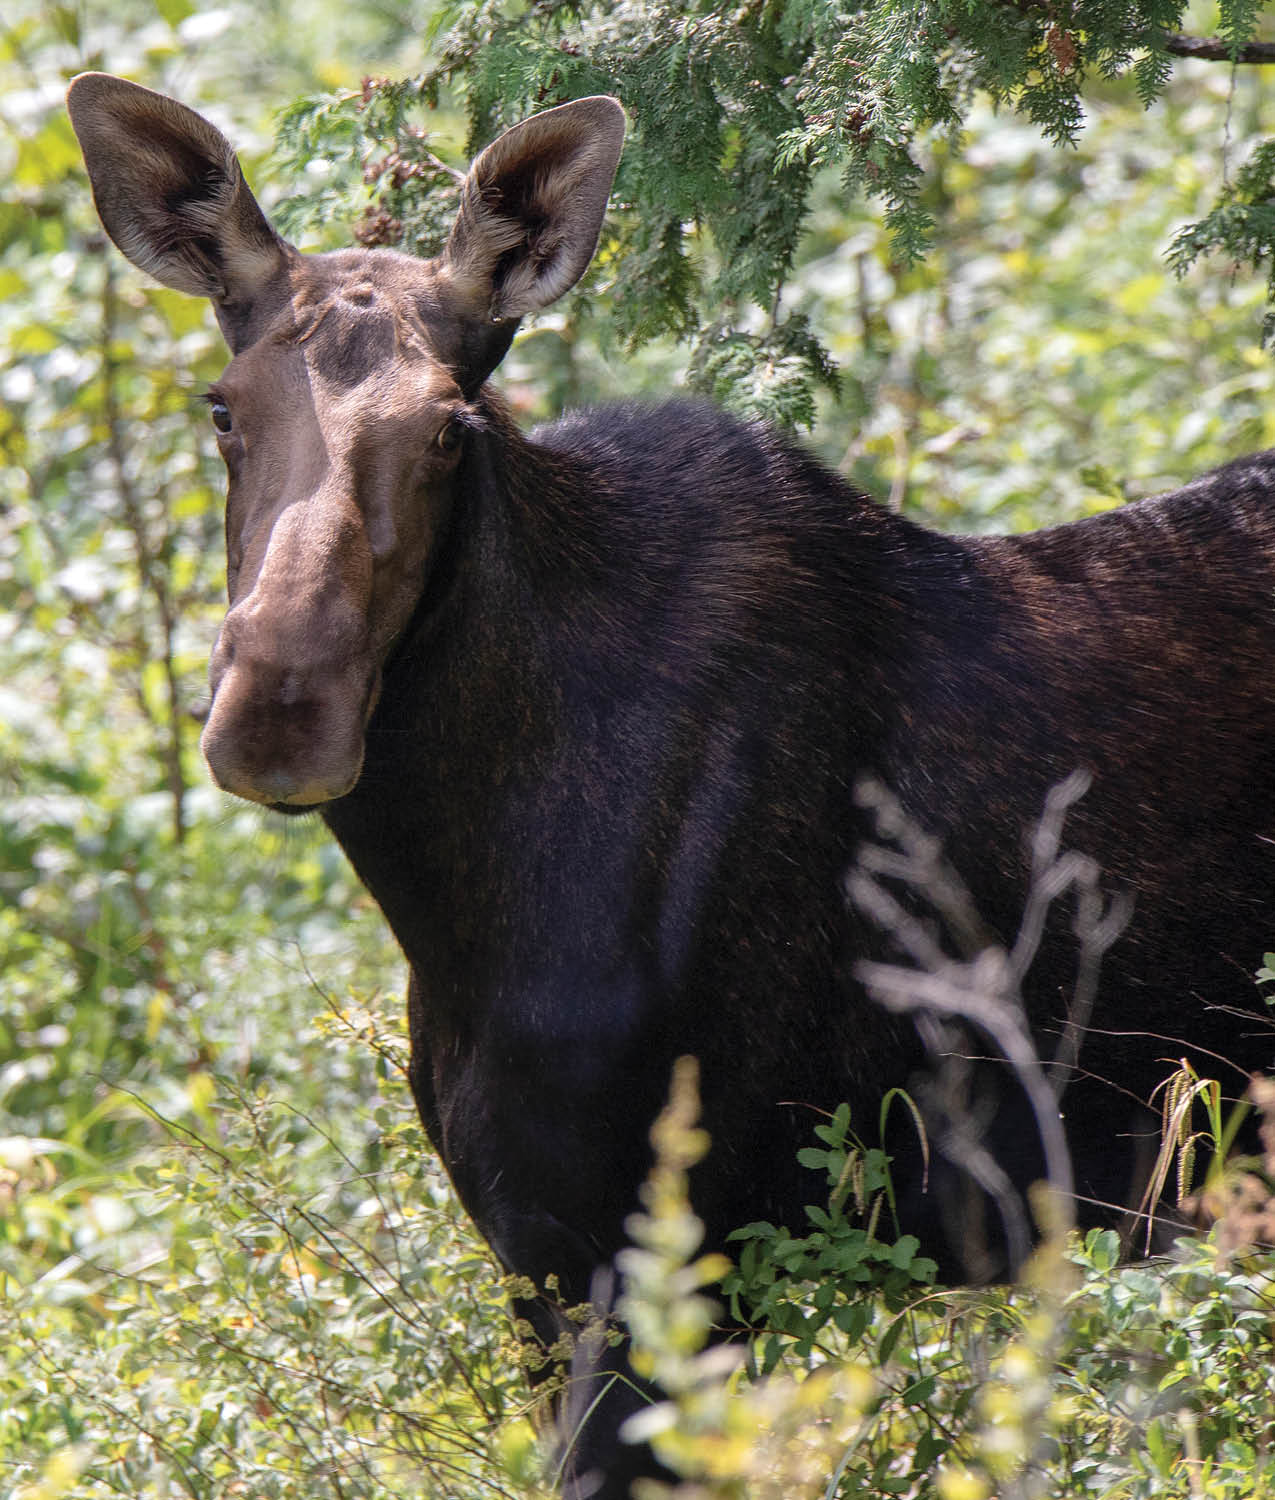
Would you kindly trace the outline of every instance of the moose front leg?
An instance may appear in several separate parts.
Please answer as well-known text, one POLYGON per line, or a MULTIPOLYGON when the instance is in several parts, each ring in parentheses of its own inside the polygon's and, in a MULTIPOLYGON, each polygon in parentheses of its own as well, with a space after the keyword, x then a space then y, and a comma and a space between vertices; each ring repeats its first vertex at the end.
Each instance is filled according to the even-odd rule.
POLYGON ((548 1348, 567 1333, 576 1341, 565 1387, 553 1397, 553 1418, 557 1437, 552 1467, 567 1500, 628 1500, 631 1483, 639 1477, 672 1478, 646 1445, 625 1442, 620 1432, 628 1418, 660 1398, 659 1391, 635 1372, 629 1358, 629 1339, 614 1317, 618 1278, 610 1264, 597 1265, 580 1236, 549 1215, 540 1212, 508 1218, 488 1236, 501 1261, 516 1274, 529 1277, 542 1295, 514 1300, 512 1312, 530 1326, 533 1339, 548 1348), (552 1300, 543 1289, 553 1288, 552 1300))
MULTIPOLYGON (((625 1443, 619 1433, 626 1419, 659 1397, 655 1389, 635 1373, 628 1358, 628 1340, 614 1320, 618 1278, 600 1245, 553 1214, 521 1200, 530 1172, 506 1169, 504 1152, 492 1152, 491 1139, 516 1140, 511 1132, 487 1132, 475 1128, 485 1112, 477 1100, 466 1110, 448 1095, 440 1108, 424 989, 414 971, 410 974, 407 1003, 411 1050, 408 1077, 421 1120, 462 1201, 503 1267, 511 1274, 531 1280, 539 1295, 512 1298, 511 1315, 529 1327, 531 1340, 547 1350, 567 1332, 577 1341, 566 1386, 553 1400, 553 1417, 558 1436, 553 1466, 566 1500, 628 1500, 631 1483, 639 1477, 671 1478, 646 1445, 625 1443), (582 1320, 568 1316, 570 1310, 592 1304, 592 1315, 582 1320)), ((580 1157, 561 1142, 552 1154, 565 1163, 580 1157)), ((532 1122, 523 1120, 522 1137, 537 1134, 532 1122)), ((534 1384, 550 1372, 547 1368, 529 1373, 534 1384)), ((594 1201, 600 1206, 606 1195, 600 1191, 594 1201)))
MULTIPOLYGON (((555 1345, 566 1333, 576 1342, 565 1385, 552 1396, 552 1417, 556 1438, 550 1469, 566 1500, 628 1500, 631 1483, 642 1476, 672 1480, 674 1476, 656 1461, 648 1445, 627 1443, 619 1434, 628 1418, 660 1398, 658 1390, 635 1373, 628 1358, 629 1342, 612 1317, 614 1277, 608 1272, 597 1273, 591 1315, 582 1321, 567 1316, 566 1304, 545 1297, 513 1298, 511 1310, 529 1341, 541 1350, 555 1345)), ((553 1374, 558 1367, 547 1364, 528 1373, 533 1386, 553 1374)))
POLYGON ((592 1328, 579 1337, 567 1387, 561 1399, 557 1418, 560 1438, 558 1468, 561 1474, 565 1500, 628 1500, 632 1484, 639 1478, 657 1478, 671 1483, 676 1477, 659 1462, 647 1444, 626 1442, 620 1434, 628 1419, 661 1397, 660 1391, 635 1373, 630 1362, 628 1336, 618 1337, 611 1314, 614 1303, 614 1274, 608 1270, 595 1275, 594 1307, 603 1328, 616 1331, 610 1334, 592 1328))

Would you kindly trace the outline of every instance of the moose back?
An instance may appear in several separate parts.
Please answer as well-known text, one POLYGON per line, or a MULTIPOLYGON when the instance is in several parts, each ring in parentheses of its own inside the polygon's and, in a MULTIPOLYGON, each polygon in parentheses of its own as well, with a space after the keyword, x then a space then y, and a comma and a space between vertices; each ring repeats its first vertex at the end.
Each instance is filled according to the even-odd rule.
MULTIPOLYGON (((473 1218, 505 1266, 539 1281, 556 1274, 568 1303, 600 1292, 649 1162, 648 1133, 679 1055, 696 1056, 712 1149, 693 1186, 711 1241, 761 1217, 800 1227, 812 1186, 794 1156, 823 1112, 849 1099, 857 1127, 870 1134, 884 1090, 917 1079, 926 1059, 914 1023, 872 1005, 854 979, 858 960, 889 953, 889 940, 845 905, 844 879, 868 830, 852 789, 871 772, 944 844, 993 934, 1012 940, 1028 886, 1027 839, 1050 786, 1080 766, 1093 780, 1067 831, 1135 901, 1132 925, 1112 950, 1064 1106, 1083 1216, 1131 1201, 1148 1098, 1176 1058, 1191 1058, 1232 1085, 1273 1058, 1250 977, 1274 937, 1275 787, 1275 458, 1246 458, 1165 497, 1029 537, 966 540, 929 533, 872 503, 777 434, 689 403, 580 413, 524 436, 487 382, 520 321, 573 286, 595 251, 625 126, 614 100, 588 98, 539 114, 505 133, 473 163, 446 249, 428 262, 380 249, 303 256, 272 231, 221 134, 182 105, 117 78, 87 73, 68 96, 101 218, 121 251, 164 284, 210 299, 234 357, 208 399, 227 474, 228 611, 211 660, 212 704, 201 745, 213 778, 228 791, 286 813, 318 810, 383 910, 410 964, 411 1084, 425 1124, 473 1218)), ((619 1346, 576 1371, 569 1493, 613 1499, 653 1460, 616 1433, 643 1396, 619 1346)), ((1051 924, 1025 987, 1031 1022, 1045 1051, 1066 1019, 1075 947, 1064 919, 1051 924)), ((895 1162, 905 1220, 957 1269, 963 1230, 941 1214, 901 1140, 895 1162)), ((1010 1092, 986 1139, 1009 1180, 1023 1187, 1040 1171, 1039 1149, 1010 1092)), ((532 1324, 551 1338, 556 1312, 534 1303, 532 1324)))

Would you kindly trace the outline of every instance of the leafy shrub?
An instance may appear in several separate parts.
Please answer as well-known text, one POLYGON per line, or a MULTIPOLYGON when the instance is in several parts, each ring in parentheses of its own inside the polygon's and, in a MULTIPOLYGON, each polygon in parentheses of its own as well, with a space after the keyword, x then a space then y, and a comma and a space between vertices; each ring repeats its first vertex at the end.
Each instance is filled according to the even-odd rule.
MULTIPOLYGON (((1225 1251, 1226 1227, 1211 1241, 1183 1239, 1171 1258, 1122 1267, 1117 1235, 1096 1229, 1081 1240, 1045 1242, 1017 1287, 926 1295, 916 1288, 902 1311, 876 1288, 865 1291, 856 1328, 848 1335, 806 1287, 796 1288, 798 1316, 818 1323, 818 1338, 784 1330, 785 1304, 776 1298, 765 1368, 726 1347, 705 1348, 715 1312, 701 1289, 714 1278, 738 1289, 741 1273, 695 1256, 701 1231, 686 1196, 685 1166, 705 1148, 693 1131, 695 1100, 685 1075, 654 1138, 660 1163, 647 1194, 647 1216, 632 1227, 640 1249, 629 1253, 626 1309, 651 1372, 658 1372, 671 1400, 634 1422, 634 1434, 648 1437, 683 1481, 671 1491, 676 1500, 729 1500, 746 1495, 907 1496, 920 1500, 986 1500, 995 1497, 1106 1497, 1252 1500, 1275 1493, 1275 1411, 1269 1379, 1275 1348, 1275 1251, 1246 1248, 1238 1260, 1225 1251)), ((747 1283, 771 1289, 788 1279, 789 1242, 760 1235, 749 1242, 761 1248, 747 1283)), ((1270 1141, 1275 1149, 1275 1096, 1259 1083, 1270 1141)), ((818 1254, 821 1230, 814 1230, 802 1258, 818 1254)), ((821 1248, 835 1252, 836 1233, 821 1248)))
POLYGON ((56 1140, 9 1141, 3 1181, 11 1210, 0 1252, 0 1342, 13 1355, 0 1365, 0 1445, 14 1476, 80 1496, 245 1496, 300 1500, 383 1500, 425 1487, 431 1497, 500 1495, 535 1472, 534 1439, 522 1416, 532 1403, 512 1354, 499 1274, 469 1227, 421 1133, 394 1065, 404 1040, 372 1007, 345 1005, 324 1027, 334 1051, 363 1050, 359 1074, 375 1116, 375 1128, 304 1111, 260 1083, 197 1072, 188 1079, 181 1114, 169 1113, 138 1091, 112 1096, 113 1110, 158 1127, 153 1143, 108 1183, 85 1177, 77 1157, 56 1140))

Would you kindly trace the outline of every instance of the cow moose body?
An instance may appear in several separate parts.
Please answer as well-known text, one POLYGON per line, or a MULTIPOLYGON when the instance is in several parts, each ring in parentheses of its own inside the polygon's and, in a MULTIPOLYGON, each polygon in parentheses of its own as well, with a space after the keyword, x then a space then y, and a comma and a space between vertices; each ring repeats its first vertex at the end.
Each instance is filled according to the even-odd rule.
MULTIPOLYGON (((695 1055, 712 1149, 693 1186, 711 1243, 750 1219, 801 1225, 812 1187, 794 1159, 820 1114, 847 1099, 866 1130, 886 1090, 917 1078, 927 1061, 914 1022, 873 1005, 854 977, 858 960, 890 953, 890 939, 845 903, 844 878, 871 827, 853 792, 864 772, 880 777, 949 851, 991 933, 1012 940, 1029 883, 1028 837, 1050 787, 1079 766, 1094 778, 1067 831, 1135 901, 1132 925, 1107 956, 1091 1026, 1064 1101, 1080 1199, 1090 1218, 1130 1201, 1142 1108, 1175 1059, 1252 1070, 1273 1059, 1251 976, 1275 933, 1267 912, 1275 875, 1272 647, 1275 643, 1275 455, 1242 459, 1168 496, 1031 536, 963 539, 930 533, 870 502, 778 434, 687 402, 578 413, 524 436, 487 382, 522 316, 553 301, 582 275, 595 247, 624 129, 614 100, 577 100, 506 131, 472 166, 448 247, 428 263, 383 250, 301 256, 268 227, 222 135, 185 107, 125 81, 88 73, 68 96, 104 224, 124 253, 164 283, 211 299, 234 357, 209 399, 226 467, 229 610, 214 652, 205 759, 227 790, 287 813, 318 809, 384 913, 410 964, 411 1084, 424 1122, 468 1210, 504 1265, 539 1282, 556 1275, 568 1304, 599 1293, 650 1163, 647 1135, 678 1055, 695 1055)), ((645 1396, 619 1346, 576 1371, 568 1493, 617 1500, 654 1462, 617 1430, 645 1396)), ((1046 1051, 1065 1020, 1076 946, 1062 921, 1049 927, 1025 988, 1030 1020, 1046 1051)), ((1020 1187, 1040 1172, 1039 1148, 1011 1101, 987 1133, 993 1153, 1020 1187)), ((935 1208, 905 1179, 904 1216, 956 1268, 935 1208)), ((526 1309, 538 1331, 552 1337, 557 1313, 539 1302, 526 1309)))

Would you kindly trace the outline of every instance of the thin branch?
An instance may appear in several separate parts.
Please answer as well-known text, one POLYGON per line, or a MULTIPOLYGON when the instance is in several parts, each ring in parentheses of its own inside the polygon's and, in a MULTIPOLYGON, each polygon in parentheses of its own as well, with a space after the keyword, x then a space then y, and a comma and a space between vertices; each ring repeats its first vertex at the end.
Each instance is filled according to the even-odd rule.
MULTIPOLYGON (((1070 1158, 1057 1110, 1057 1101, 1033 1044, 1019 998, 1008 984, 1008 969, 1003 952, 990 950, 968 964, 949 964, 942 972, 926 973, 893 965, 864 962, 857 967, 857 975, 878 1001, 900 1014, 922 1009, 936 1015, 972 1022, 995 1042, 1013 1068, 1035 1114, 1045 1156, 1048 1180, 1069 1202, 1075 1197, 1070 1158)), ((856 886, 854 893, 860 907, 867 909, 863 886, 856 886)))
MULTIPOLYGON (((180 847, 185 837, 185 779, 182 763, 183 736, 181 692, 175 665, 176 620, 170 595, 168 571, 163 557, 150 543, 144 507, 131 478, 128 460, 125 421, 117 387, 118 366, 113 349, 118 319, 118 290, 109 257, 104 262, 100 348, 104 417, 107 430, 107 447, 123 512, 134 546, 136 564, 142 589, 153 601, 161 627, 162 649, 160 659, 166 682, 168 725, 154 725, 162 740, 159 751, 172 804, 173 840, 180 847)), ((138 693, 144 713, 150 716, 150 709, 139 677, 138 693)), ((138 634, 144 651, 147 646, 147 631, 143 620, 138 634)))
POLYGON ((1164 50, 1171 55, 1240 64, 1262 65, 1275 63, 1275 43, 1259 42, 1249 42, 1233 49, 1231 44, 1219 38, 1199 38, 1178 34, 1169 34, 1164 40, 1164 50))
MULTIPOLYGON (((1058 1109, 1062 1093, 1078 1067, 1080 1047, 1090 1023, 1101 959, 1128 919, 1126 903, 1105 901, 1098 887, 1099 869, 1093 861, 1060 848, 1065 814, 1087 789, 1088 776, 1078 772, 1051 790, 1032 844, 1029 888, 1021 927, 1010 950, 990 941, 965 886, 942 858, 940 844, 911 823, 890 791, 869 781, 856 788, 857 801, 873 813, 879 835, 889 844, 864 848, 845 885, 850 902, 896 940, 910 964, 861 962, 855 972, 875 999, 897 1013, 920 1012, 917 1023, 931 1051, 951 1057, 956 1043, 948 1034, 951 1023, 968 1022, 988 1037, 1009 1064, 1035 1115, 1049 1182, 1065 1219, 1070 1222, 1075 1192, 1070 1156, 1058 1109), (1038 952, 1050 907, 1073 890, 1077 906, 1073 926, 1080 949, 1075 981, 1056 1057, 1046 1065, 1037 1052, 1023 1000, 1022 984, 1038 952), (938 933, 882 882, 900 882, 938 916, 965 956, 962 961, 948 956, 938 933)), ((943 1110, 963 1127, 940 1142, 945 1155, 965 1169, 997 1205, 1011 1249, 1026 1250, 1025 1226, 1011 1186, 981 1142, 982 1124, 970 1118, 967 1110, 943 1110)))

